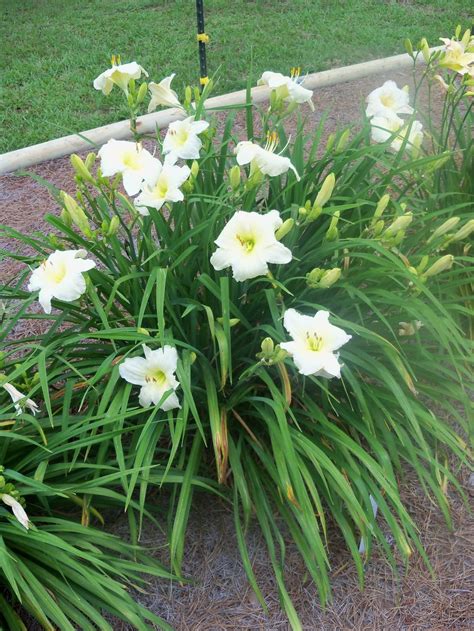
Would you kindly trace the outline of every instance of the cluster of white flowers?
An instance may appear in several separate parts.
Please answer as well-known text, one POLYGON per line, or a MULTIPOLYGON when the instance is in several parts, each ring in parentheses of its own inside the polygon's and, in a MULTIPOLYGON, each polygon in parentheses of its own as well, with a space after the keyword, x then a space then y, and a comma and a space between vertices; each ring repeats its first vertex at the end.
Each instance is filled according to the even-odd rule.
POLYGON ((412 153, 417 152, 423 139, 422 125, 420 121, 411 119, 407 121, 401 118, 400 115, 413 115, 413 109, 409 104, 409 97, 408 86, 400 89, 394 81, 388 80, 380 87, 372 91, 367 98, 366 116, 370 117, 372 141, 379 143, 384 143, 391 138, 391 148, 398 152, 405 142, 405 148, 412 153))
MULTIPOLYGON (((107 178, 121 173, 123 185, 128 195, 135 196, 135 206, 141 215, 147 215, 150 207, 160 209, 164 204, 184 200, 182 186, 192 173, 187 165, 177 166, 177 160, 197 160, 203 144, 199 136, 208 128, 209 123, 190 116, 169 125, 162 147, 163 163, 139 143, 112 139, 100 149, 101 171, 107 178)), ((291 250, 279 242, 277 232, 283 223, 278 210, 272 210, 266 213, 235 211, 215 241, 217 248, 209 260, 216 271, 231 267, 234 280, 241 282, 267 275, 269 271, 268 264, 287 264, 293 259, 291 250)), ((298 370, 304 375, 341 377, 337 350, 351 338, 345 332, 329 323, 327 311, 319 311, 312 317, 288 309, 284 316, 284 325, 293 340, 280 345, 293 359, 298 370)), ((129 383, 140 386, 139 402, 144 408, 155 404, 165 411, 181 407, 175 392, 179 385, 175 375, 178 364, 178 354, 175 347, 167 345, 154 351, 143 344, 144 357, 125 358, 119 367, 120 375, 129 383)), ((84 273, 96 267, 94 261, 87 259, 84 250, 54 251, 32 274, 28 287, 30 291, 39 291, 39 301, 46 313, 51 313, 51 298, 69 302, 78 299, 87 289, 84 273)), ((292 171, 298 181, 299 175, 289 158, 275 152, 278 142, 277 133, 269 134, 264 148, 250 141, 239 142, 234 150, 238 165, 250 165, 250 172, 273 177, 292 171)), ((107 95, 116 84, 128 95, 130 81, 148 74, 135 62, 121 65, 119 59, 113 58, 112 67, 94 80, 94 87, 107 95)), ((260 81, 274 89, 282 100, 298 103, 311 102, 312 92, 303 87, 296 71, 289 78, 277 73, 265 72, 260 81)), ((149 84, 151 98, 149 112, 160 106, 182 107, 176 93, 170 88, 174 74, 159 82, 149 84)), ((5 384, 19 414, 22 410, 22 401, 26 398, 12 386, 5 384)), ((24 403, 34 414, 38 406, 27 398, 24 403)))

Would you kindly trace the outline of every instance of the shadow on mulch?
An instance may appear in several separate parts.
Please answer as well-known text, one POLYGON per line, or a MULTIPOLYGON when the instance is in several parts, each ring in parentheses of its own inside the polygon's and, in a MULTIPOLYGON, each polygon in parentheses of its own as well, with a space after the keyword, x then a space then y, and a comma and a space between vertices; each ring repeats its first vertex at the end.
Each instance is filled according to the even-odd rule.
MULTIPOLYGON (((366 587, 360 592, 355 569, 339 534, 335 532, 330 535, 333 601, 325 610, 321 608, 316 590, 305 572, 304 565, 295 547, 288 537, 285 568, 287 587, 306 631, 370 631, 467 631, 474 628, 474 519, 457 496, 450 497, 455 530, 449 531, 439 511, 423 493, 415 478, 409 474, 403 484, 403 498, 417 525, 435 572, 433 577, 419 555, 414 553, 408 568, 400 567, 398 580, 382 555, 376 551, 366 566, 366 587)), ((291 628, 280 608, 277 590, 263 539, 257 529, 251 530, 248 537, 250 558, 269 611, 265 615, 248 584, 237 548, 232 515, 228 506, 213 497, 197 495, 187 534, 183 572, 195 580, 190 586, 152 580, 146 593, 137 594, 138 599, 180 631, 282 631, 291 628)), ((8 175, 0 178, 0 222, 26 233, 48 234, 49 228, 42 218, 46 212, 59 213, 46 188, 32 179, 8 175)), ((323 111, 328 111, 326 135, 345 124, 360 120, 365 96, 387 78, 395 79, 400 86, 411 82, 411 73, 393 73, 390 77, 376 76, 315 92, 316 112, 310 116, 311 124, 318 125, 323 111)), ((68 157, 35 166, 30 170, 72 194, 75 187, 68 157)), ((166 542, 154 526, 145 525, 141 543, 160 549, 159 556, 166 562, 166 542)), ((1 261, 0 281, 10 278, 23 264, 1 261)), ((35 333, 39 321, 31 321, 22 334, 35 333)), ((124 520, 115 525, 114 531, 126 535, 126 524, 124 520)), ((116 631, 124 631, 130 628, 115 620, 112 625, 116 631)), ((464 473, 465 491, 474 491, 464 473)), ((11 243, 0 242, 0 247, 11 247, 11 243)))

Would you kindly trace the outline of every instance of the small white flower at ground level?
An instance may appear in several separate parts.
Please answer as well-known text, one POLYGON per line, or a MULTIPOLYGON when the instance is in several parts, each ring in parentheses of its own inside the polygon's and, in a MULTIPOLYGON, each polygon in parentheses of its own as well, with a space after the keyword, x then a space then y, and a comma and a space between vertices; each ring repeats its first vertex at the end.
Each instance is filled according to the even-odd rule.
POLYGON ((151 99, 148 108, 149 113, 155 110, 158 106, 173 107, 181 107, 178 97, 175 91, 171 89, 171 83, 176 74, 174 73, 165 78, 158 83, 150 82, 148 87, 151 95, 151 99))
POLYGON ((266 85, 276 91, 278 97, 289 102, 294 102, 299 104, 307 102, 314 112, 314 105, 312 101, 313 91, 303 87, 304 78, 300 78, 300 72, 298 68, 292 69, 291 76, 286 76, 280 73, 268 71, 264 72, 257 85, 266 85))
POLYGON ((264 215, 254 212, 239 211, 235 213, 219 235, 215 242, 218 248, 211 257, 210 262, 217 271, 228 267, 232 267, 233 277, 236 281, 243 281, 268 274, 268 263, 285 264, 291 262, 292 254, 290 250, 276 239, 275 232, 282 224, 282 220, 278 211, 273 210, 264 215))
POLYGON ((141 144, 129 141, 119 141, 111 138, 99 151, 98 154, 101 160, 101 171, 104 176, 110 177, 120 173, 122 174, 124 188, 128 195, 132 196, 137 194, 141 187, 143 181, 152 181, 155 177, 161 166, 161 164, 158 159, 154 158, 150 152, 143 148, 141 144))
POLYGON ((95 262, 85 258, 87 254, 85 250, 70 250, 62 251, 56 250, 41 265, 32 272, 28 286, 29 291, 39 291, 39 301, 46 314, 51 313, 51 303, 52 297, 66 302, 71 302, 79 298, 86 291, 86 283, 83 274, 96 266, 95 262))
POLYGON ((174 391, 178 388, 179 384, 174 374, 177 367, 178 354, 175 348, 168 345, 156 350, 152 350, 143 343, 144 357, 127 358, 119 365, 119 371, 122 378, 132 384, 141 386, 139 402, 142 407, 147 407, 158 404, 166 392, 172 391, 162 403, 159 408, 165 411, 181 407, 174 391))
POLYGON ((140 78, 142 73, 148 77, 148 73, 136 62, 132 62, 125 64, 120 64, 120 57, 112 56, 112 67, 102 73, 94 80, 93 85, 96 90, 101 90, 104 95, 108 95, 115 84, 128 95, 128 86, 131 79, 135 80, 140 78))
POLYGON ((26 396, 22 393, 12 385, 8 383, 2 384, 3 388, 7 391, 11 398, 18 416, 22 413, 24 407, 28 407, 32 414, 35 415, 39 411, 39 407, 33 400, 29 399, 24 400, 26 396))
POLYGON ((188 166, 178 166, 166 163, 162 166, 160 162, 160 167, 153 181, 144 184, 140 194, 135 201, 138 212, 143 215, 148 215, 149 213, 146 207, 153 207, 159 210, 165 202, 175 202, 184 200, 184 194, 179 188, 188 178, 191 172, 188 166))
POLYGON ((446 38, 440 38, 445 46, 445 51, 439 62, 440 66, 450 69, 462 75, 467 74, 472 74, 474 70, 474 53, 472 49, 472 45, 468 42, 454 40, 446 38))
POLYGON ((29 529, 30 522, 27 513, 18 501, 14 499, 11 495, 7 494, 1 494, 1 500, 8 506, 12 508, 12 511, 19 523, 27 529, 29 529))
POLYGON ((288 309, 284 316, 284 327, 293 339, 292 341, 280 343, 280 347, 287 351, 292 357, 295 364, 301 374, 320 376, 329 378, 340 377, 341 366, 338 360, 338 350, 351 339, 351 336, 329 322, 329 312, 322 310, 318 311, 313 317, 301 314, 294 309, 288 309))
POLYGON ((264 148, 250 141, 243 141, 238 143, 234 151, 236 155, 237 163, 242 166, 250 163, 252 168, 257 169, 263 174, 271 176, 276 176, 284 174, 291 169, 299 182, 300 177, 296 169, 288 157, 285 157, 278 154, 274 153, 278 140, 276 133, 268 134, 267 142, 264 148))
POLYGON ((394 81, 390 80, 385 82, 382 86, 374 90, 368 95, 366 113, 367 117, 374 116, 384 116, 392 114, 413 114, 413 109, 409 104, 409 100, 408 87, 400 89, 394 81))
POLYGON ((177 158, 186 159, 198 159, 202 143, 199 135, 205 131, 209 126, 208 122, 201 120, 195 121, 193 116, 184 119, 172 122, 169 126, 163 144, 163 154, 167 154, 167 161, 171 163, 176 162, 177 158))

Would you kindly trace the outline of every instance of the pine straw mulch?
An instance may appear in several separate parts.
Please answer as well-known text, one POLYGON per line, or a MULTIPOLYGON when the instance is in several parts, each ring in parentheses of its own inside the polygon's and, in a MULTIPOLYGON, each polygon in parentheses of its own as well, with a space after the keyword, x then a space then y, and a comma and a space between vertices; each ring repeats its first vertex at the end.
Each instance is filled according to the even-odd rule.
MULTIPOLYGON (((420 535, 434 569, 434 576, 429 572, 418 553, 414 553, 408 568, 399 567, 399 579, 377 550, 366 566, 365 590, 360 591, 355 570, 338 532, 330 534, 333 600, 325 611, 320 607, 318 597, 295 548, 288 539, 285 565, 287 586, 306 631, 421 631, 474 630, 474 517, 456 495, 450 495, 454 526, 453 531, 448 530, 438 509, 424 495, 415 477, 408 474, 402 485, 403 498, 420 530, 420 535)), ((279 606, 278 594, 262 538, 257 529, 250 530, 248 541, 253 567, 269 610, 268 615, 263 612, 247 582, 237 549, 231 512, 227 505, 209 496, 198 495, 191 517, 187 536, 183 571, 194 579, 194 584, 182 586, 154 580, 145 594, 137 594, 138 599, 166 619, 179 631, 282 631, 290 628, 279 606)), ((28 178, 7 175, 0 178, 0 221, 28 234, 33 231, 50 232, 42 216, 47 212, 58 213, 56 205, 42 185, 28 178)), ((411 73, 393 73, 390 77, 376 76, 318 91, 315 95, 316 111, 312 117, 315 125, 319 122, 322 111, 329 110, 326 126, 327 134, 344 124, 359 120, 365 95, 389 77, 401 84, 411 83, 411 73)), ((38 165, 30 170, 68 192, 75 192, 71 166, 67 157, 38 165)), ((164 546, 163 536, 150 525, 143 531, 142 542, 152 546, 164 546)), ((0 280, 4 281, 23 264, 2 261, 0 268, 0 280)), ((34 321, 14 334, 33 334, 41 325, 41 321, 34 321)), ((463 471, 462 478, 466 491, 474 494, 474 481, 463 471)), ((114 629, 124 631, 127 627, 115 620, 114 629)), ((113 530, 124 531, 125 523, 119 523, 113 530)), ((158 554, 166 561, 165 547, 158 554)), ((0 241, 0 248, 10 245, 0 241)))

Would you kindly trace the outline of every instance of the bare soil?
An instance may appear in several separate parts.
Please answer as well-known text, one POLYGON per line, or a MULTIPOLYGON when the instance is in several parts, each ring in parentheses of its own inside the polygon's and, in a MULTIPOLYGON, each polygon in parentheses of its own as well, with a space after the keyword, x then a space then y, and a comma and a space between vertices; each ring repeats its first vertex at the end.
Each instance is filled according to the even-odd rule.
MULTIPOLYGON (((370 631, 467 631, 474 628, 474 522, 472 514, 456 495, 450 496, 455 530, 449 530, 435 505, 426 498, 415 478, 408 475, 403 484, 403 497, 417 524, 434 570, 432 576, 418 553, 414 553, 409 568, 400 567, 398 579, 384 558, 376 552, 367 564, 365 590, 360 592, 355 569, 337 532, 330 537, 332 576, 334 595, 332 603, 324 610, 320 605, 314 586, 306 576, 303 562, 289 539, 286 560, 286 580, 290 595, 302 620, 305 631, 370 631)), ((137 595, 141 601, 172 624, 179 631, 282 631, 290 628, 279 606, 278 595, 262 537, 257 530, 251 530, 248 539, 252 563, 268 607, 268 615, 263 612, 247 582, 237 548, 231 512, 226 505, 208 496, 199 496, 191 516, 183 571, 195 580, 195 584, 183 586, 162 581, 152 581, 146 594, 137 595)), ((46 235, 50 230, 42 218, 46 212, 57 213, 58 209, 45 188, 33 180, 12 174, 0 177, 0 222, 27 233, 39 231, 46 235)), ((345 124, 359 120, 365 96, 387 78, 392 78, 400 85, 412 82, 410 73, 394 73, 390 77, 376 76, 318 91, 315 95, 316 112, 311 116, 315 126, 327 110, 327 134, 345 124)), ((30 170, 63 189, 73 193, 72 169, 67 157, 38 165, 30 170)), ((146 527, 141 541, 154 547, 164 543, 154 527, 146 527)), ((0 280, 4 280, 23 264, 1 262, 0 280)), ((464 473, 463 481, 467 492, 473 494, 473 483, 464 473)), ((117 621, 113 627, 119 631, 128 628, 117 621)), ((0 247, 11 245, 0 241, 0 247)))

